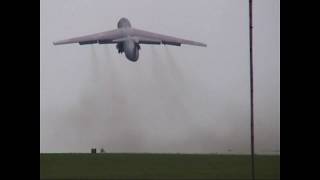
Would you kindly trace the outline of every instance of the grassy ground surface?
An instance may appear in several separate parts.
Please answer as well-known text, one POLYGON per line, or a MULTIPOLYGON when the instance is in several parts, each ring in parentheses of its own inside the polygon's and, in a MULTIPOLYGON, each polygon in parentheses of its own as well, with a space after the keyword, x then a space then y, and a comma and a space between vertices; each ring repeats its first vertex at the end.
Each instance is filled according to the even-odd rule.
MULTIPOLYGON (((250 156, 246 155, 222 155, 212 154, 208 155, 186 154, 140 154, 107 153, 103 154, 40 154, 40 175, 41 179, 250 179, 250 156)), ((280 179, 280 155, 256 155, 256 175, 257 179, 280 179)))

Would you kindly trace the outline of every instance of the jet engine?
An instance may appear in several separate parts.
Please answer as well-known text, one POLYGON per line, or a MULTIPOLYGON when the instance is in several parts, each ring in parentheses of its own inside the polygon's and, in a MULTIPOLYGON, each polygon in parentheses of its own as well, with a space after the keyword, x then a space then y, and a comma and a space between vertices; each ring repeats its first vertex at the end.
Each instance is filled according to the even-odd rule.
POLYGON ((140 44, 136 43, 136 45, 139 51, 141 49, 140 44))
POLYGON ((124 52, 124 46, 122 42, 121 43, 117 43, 116 47, 118 50, 119 55, 120 54, 124 52))

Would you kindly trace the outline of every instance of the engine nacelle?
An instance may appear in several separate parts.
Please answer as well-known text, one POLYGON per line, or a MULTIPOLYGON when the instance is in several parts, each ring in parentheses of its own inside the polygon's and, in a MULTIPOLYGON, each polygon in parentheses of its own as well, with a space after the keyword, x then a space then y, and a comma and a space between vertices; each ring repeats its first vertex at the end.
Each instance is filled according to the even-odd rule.
POLYGON ((124 46, 122 42, 121 43, 117 43, 116 47, 118 50, 119 55, 120 54, 124 52, 124 46))

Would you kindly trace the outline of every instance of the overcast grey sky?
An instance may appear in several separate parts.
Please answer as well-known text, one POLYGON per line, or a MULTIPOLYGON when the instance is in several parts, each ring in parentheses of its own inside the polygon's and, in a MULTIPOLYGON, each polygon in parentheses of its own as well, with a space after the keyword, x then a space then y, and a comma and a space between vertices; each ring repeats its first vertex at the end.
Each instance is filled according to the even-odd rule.
MULTIPOLYGON (((224 153, 231 149, 233 153, 250 153, 249 49, 248 12, 248 0, 70 0, 41 0, 40 13, 40 61, 41 65, 40 112, 40 152, 89 152, 91 147, 102 148, 109 152, 135 152, 224 153), (90 45, 82 46, 75 44, 60 46, 53 46, 52 41, 114 29, 120 17, 128 17, 133 27, 155 32, 207 43, 207 48, 184 45, 180 47, 170 46, 142 45, 138 62, 134 63, 127 60, 123 54, 119 55, 114 45, 90 45)), ((254 67, 256 152, 261 153, 272 153, 280 149, 280 0, 254 0, 254 67)))

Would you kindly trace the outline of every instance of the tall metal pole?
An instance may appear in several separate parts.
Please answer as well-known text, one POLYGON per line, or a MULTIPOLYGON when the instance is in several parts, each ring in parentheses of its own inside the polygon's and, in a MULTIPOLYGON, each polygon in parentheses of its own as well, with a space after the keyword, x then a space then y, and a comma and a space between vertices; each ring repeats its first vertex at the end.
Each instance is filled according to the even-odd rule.
POLYGON ((252 45, 252 31, 253 27, 252 14, 252 0, 249 0, 249 18, 250 40, 250 97, 251 121, 250 125, 251 131, 251 165, 252 179, 255 180, 255 172, 254 155, 254 99, 253 92, 254 94, 253 87, 253 64, 252 45))

